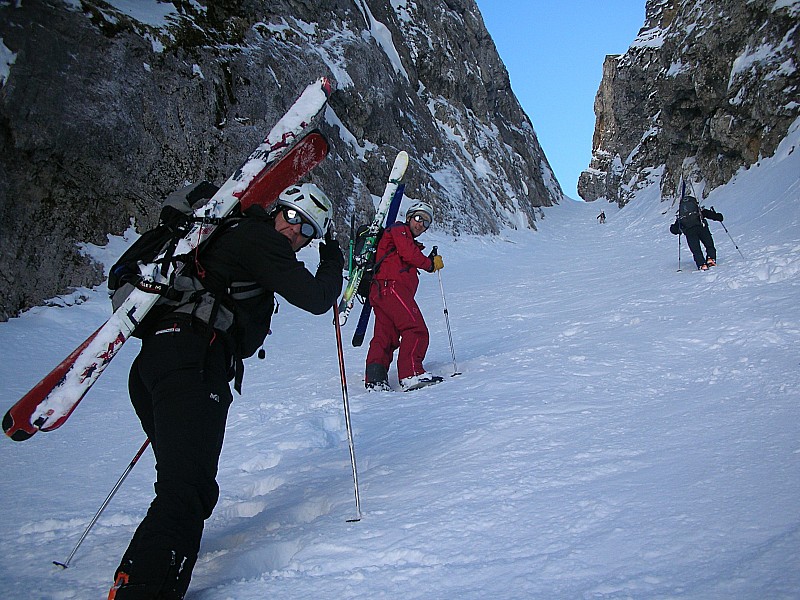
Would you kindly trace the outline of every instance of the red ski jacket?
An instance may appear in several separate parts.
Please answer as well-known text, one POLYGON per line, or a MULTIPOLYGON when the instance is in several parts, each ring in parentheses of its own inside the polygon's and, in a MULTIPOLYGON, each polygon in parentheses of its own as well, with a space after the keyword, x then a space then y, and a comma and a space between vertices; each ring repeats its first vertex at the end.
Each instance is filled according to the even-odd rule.
POLYGON ((402 222, 397 222, 386 228, 377 248, 376 257, 377 272, 372 279, 381 285, 386 281, 392 281, 411 292, 412 296, 416 293, 418 286, 418 269, 432 272, 432 260, 423 253, 424 245, 414 239, 409 225, 402 222))

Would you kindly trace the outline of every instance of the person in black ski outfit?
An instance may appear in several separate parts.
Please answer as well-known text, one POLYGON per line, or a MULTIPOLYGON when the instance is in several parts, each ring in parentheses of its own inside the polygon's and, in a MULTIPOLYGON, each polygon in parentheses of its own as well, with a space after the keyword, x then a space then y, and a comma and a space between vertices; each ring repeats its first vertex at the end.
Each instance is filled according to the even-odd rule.
POLYGON ((710 209, 702 208, 693 196, 685 196, 681 201, 675 222, 670 227, 670 232, 675 235, 684 234, 698 269, 705 270, 716 265, 716 251, 712 235, 708 226, 707 219, 723 222, 723 215, 715 211, 713 207, 710 209), (704 255, 701 243, 705 248, 704 255))
POLYGON ((133 537, 114 576, 114 584, 109 593, 109 600, 181 600, 186 592, 198 554, 204 522, 211 514, 220 494, 216 476, 228 409, 233 400, 229 380, 241 381, 242 359, 251 356, 262 344, 269 331, 277 293, 294 305, 318 316, 330 311, 341 290, 344 258, 329 229, 333 209, 329 200, 313 183, 289 187, 280 196, 272 213, 256 205, 248 208, 244 217, 222 231, 198 257, 204 271, 203 286, 212 292, 226 289, 225 311, 219 310, 211 326, 188 310, 178 309, 143 324, 142 347, 130 370, 129 389, 132 404, 151 443, 156 460, 155 498, 133 537), (296 257, 296 252, 310 242, 312 238, 326 238, 319 246, 320 262, 314 275, 296 257), (233 314, 233 326, 225 319, 233 314))

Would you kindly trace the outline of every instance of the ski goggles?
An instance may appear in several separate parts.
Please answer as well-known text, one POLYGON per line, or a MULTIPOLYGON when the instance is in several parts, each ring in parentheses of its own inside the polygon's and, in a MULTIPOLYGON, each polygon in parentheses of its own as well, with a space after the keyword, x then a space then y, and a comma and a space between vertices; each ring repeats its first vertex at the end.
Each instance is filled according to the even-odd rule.
POLYGON ((421 223, 425 229, 429 228, 431 224, 431 219, 424 213, 415 213, 409 218, 415 221, 421 223))
POLYGON ((301 224, 300 233, 303 236, 307 238, 312 238, 316 237, 316 227, 307 220, 295 208, 285 207, 281 211, 286 222, 291 225, 301 224))

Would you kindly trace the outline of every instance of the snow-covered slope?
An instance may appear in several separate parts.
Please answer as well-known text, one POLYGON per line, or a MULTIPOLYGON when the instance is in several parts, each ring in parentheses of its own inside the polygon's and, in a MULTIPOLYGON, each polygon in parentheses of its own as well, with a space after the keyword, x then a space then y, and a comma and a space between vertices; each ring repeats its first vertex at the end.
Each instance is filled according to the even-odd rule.
MULTIPOLYGON (((800 132, 797 125, 777 153, 712 192, 706 203, 719 210, 744 259, 718 223, 712 223, 720 265, 705 274, 693 270, 685 247, 679 273, 677 239, 667 232, 673 216, 652 187, 622 211, 607 208, 608 223, 598 225, 595 206, 570 202, 547 210, 538 233, 510 233, 499 239, 453 238, 432 231, 421 239, 439 246, 447 267, 442 271, 460 376, 415 393, 366 394, 360 384, 365 349, 346 348, 346 360, 364 515, 361 523, 347 524, 355 509, 331 318, 309 316, 283 302, 263 361, 249 360, 243 395, 233 402, 220 470, 221 500, 208 524, 188 600, 345 598, 506 599, 796 599, 800 590, 800 360, 800 209, 800 132)), ((0 440, 0 546, 0 597, 80 600, 103 597, 117 562, 150 499, 154 474, 150 452, 140 461, 65 572, 50 563, 65 560, 95 511, 143 441, 125 391, 126 369, 136 350, 133 343, 113 364, 63 429, 20 443, 0 440)), ((105 318, 109 307, 102 291, 83 290, 58 307, 37 308, 0 326, 0 381, 5 405, 15 400, 105 318)), ((426 367, 447 377, 453 370, 438 281, 423 274, 419 297, 433 336, 426 367)), ((313 265, 313 250, 303 255, 313 265)))

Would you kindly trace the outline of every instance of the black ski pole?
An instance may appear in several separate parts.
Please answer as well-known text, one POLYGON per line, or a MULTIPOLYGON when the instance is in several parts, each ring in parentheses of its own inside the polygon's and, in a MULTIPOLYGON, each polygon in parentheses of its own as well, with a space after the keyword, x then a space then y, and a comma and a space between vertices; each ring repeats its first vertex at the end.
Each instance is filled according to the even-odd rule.
POLYGON ((356 509, 356 517, 352 519, 348 519, 347 522, 357 522, 361 520, 361 510, 357 470, 352 431, 344 360, 341 327, 338 309, 338 302, 334 302, 334 319, 338 356, 345 420, 354 484, 354 489, 356 509))
MULTIPOLYGON (((683 202, 685 195, 686 182, 682 171, 680 181, 680 199, 679 204, 678 215, 680 215, 681 206, 683 202)), ((677 272, 681 272, 681 241, 682 229, 680 229, 680 225, 679 223, 678 246, 678 257, 679 259, 677 272)), ((677 224, 681 221, 676 220, 677 224)))
MULTIPOLYGON (((719 221, 723 228, 726 232, 737 250, 742 257, 743 259, 747 260, 746 258, 741 251, 733 238, 722 221, 719 221)), ((713 206, 712 209, 713 211, 713 206)))
POLYGON ((54 565, 59 566, 65 569, 68 568, 70 562, 98 519, 142 455, 150 443, 148 438, 141 447, 112 489, 88 525, 75 547, 64 562, 53 561, 54 565))
MULTIPOLYGON (((441 272, 437 271, 438 278, 443 304, 443 310, 446 322, 452 358, 453 359, 454 373, 450 376, 452 377, 462 374, 458 372, 453 342, 449 318, 449 313, 447 307, 442 281, 441 272)), ((434 256, 438 255, 438 247, 434 245, 432 253, 434 256)))

